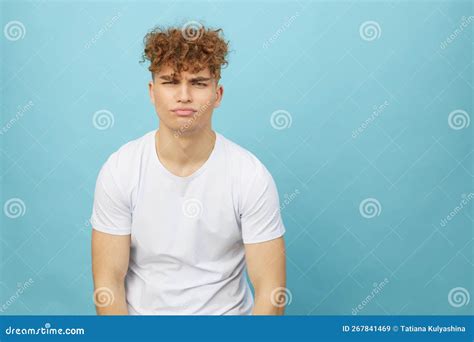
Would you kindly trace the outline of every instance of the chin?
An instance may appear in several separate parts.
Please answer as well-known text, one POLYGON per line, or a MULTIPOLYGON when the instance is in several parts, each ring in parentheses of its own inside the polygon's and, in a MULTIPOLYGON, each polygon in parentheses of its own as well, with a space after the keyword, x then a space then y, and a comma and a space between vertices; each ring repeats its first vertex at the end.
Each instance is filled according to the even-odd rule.
POLYGON ((175 137, 176 136, 181 136, 190 135, 198 131, 198 129, 195 125, 191 125, 185 124, 187 123, 183 121, 183 124, 174 126, 173 129, 175 137))

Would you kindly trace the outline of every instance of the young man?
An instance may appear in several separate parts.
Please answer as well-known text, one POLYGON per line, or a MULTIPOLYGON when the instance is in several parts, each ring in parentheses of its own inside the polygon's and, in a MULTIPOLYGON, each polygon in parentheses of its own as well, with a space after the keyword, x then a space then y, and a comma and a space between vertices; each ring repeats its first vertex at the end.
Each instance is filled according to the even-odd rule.
POLYGON ((223 87, 219 83, 221 66, 226 65, 227 44, 220 35, 221 31, 202 27, 194 30, 174 28, 152 30, 145 38, 144 59, 149 60, 152 79, 149 83, 149 94, 159 119, 159 128, 123 145, 106 160, 97 178, 92 216, 92 263, 94 282, 94 300, 98 314, 139 315, 246 315, 254 314, 282 315, 284 308, 280 298, 285 295, 285 255, 283 235, 285 230, 280 213, 277 189, 272 177, 266 168, 253 154, 212 130, 211 119, 213 110, 219 106, 223 96, 223 87), (255 291, 255 300, 245 276, 246 269, 255 291))

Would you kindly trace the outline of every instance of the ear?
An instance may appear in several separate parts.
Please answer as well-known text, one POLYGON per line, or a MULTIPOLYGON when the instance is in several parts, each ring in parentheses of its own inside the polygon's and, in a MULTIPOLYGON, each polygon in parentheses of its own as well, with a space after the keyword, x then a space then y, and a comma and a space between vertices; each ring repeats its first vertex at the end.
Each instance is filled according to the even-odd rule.
POLYGON ((218 108, 219 107, 223 97, 224 92, 224 88, 222 85, 218 84, 216 89, 215 98, 214 108, 218 108))
POLYGON ((148 86, 149 90, 149 94, 150 98, 152 104, 155 104, 154 95, 154 85, 153 81, 149 81, 148 86))

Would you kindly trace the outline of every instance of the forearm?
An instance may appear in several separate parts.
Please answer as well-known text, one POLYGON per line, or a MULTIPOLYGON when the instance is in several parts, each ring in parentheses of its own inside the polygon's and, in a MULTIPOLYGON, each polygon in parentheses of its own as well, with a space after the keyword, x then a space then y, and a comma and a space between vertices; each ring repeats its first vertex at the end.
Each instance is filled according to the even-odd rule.
POLYGON ((285 306, 289 301, 287 297, 291 295, 286 288, 286 271, 284 241, 283 237, 260 243, 245 244, 247 268, 249 277, 255 292, 255 301, 252 315, 283 315, 285 306))
POLYGON ((272 295, 272 289, 267 290, 255 290, 255 301, 253 310, 251 315, 284 315, 284 303, 282 303, 276 298, 274 294, 272 295))
POLYGON ((98 315, 128 315, 128 308, 126 303, 125 288, 124 280, 105 278, 100 278, 96 277, 94 283, 95 287, 94 296, 94 302, 96 306, 96 311, 98 315))

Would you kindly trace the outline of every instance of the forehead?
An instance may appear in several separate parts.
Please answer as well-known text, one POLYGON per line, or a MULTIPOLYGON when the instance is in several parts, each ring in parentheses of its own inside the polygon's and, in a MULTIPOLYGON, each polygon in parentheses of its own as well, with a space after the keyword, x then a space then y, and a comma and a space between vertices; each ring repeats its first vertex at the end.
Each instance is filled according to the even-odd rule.
POLYGON ((182 71, 181 73, 177 73, 173 68, 167 65, 168 66, 163 66, 157 74, 158 76, 162 76, 166 75, 173 76, 179 78, 183 77, 184 79, 199 77, 211 77, 211 74, 209 68, 207 67, 195 73, 190 72, 189 70, 187 71, 182 71))

